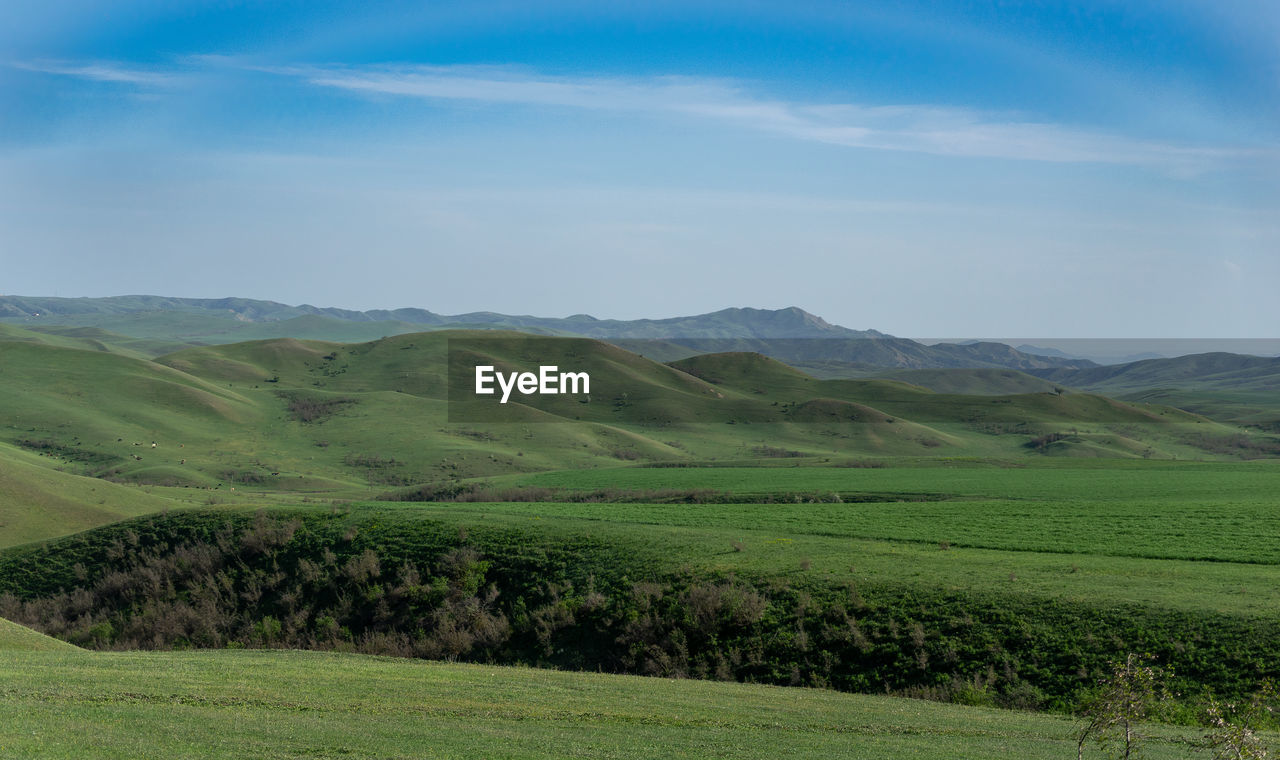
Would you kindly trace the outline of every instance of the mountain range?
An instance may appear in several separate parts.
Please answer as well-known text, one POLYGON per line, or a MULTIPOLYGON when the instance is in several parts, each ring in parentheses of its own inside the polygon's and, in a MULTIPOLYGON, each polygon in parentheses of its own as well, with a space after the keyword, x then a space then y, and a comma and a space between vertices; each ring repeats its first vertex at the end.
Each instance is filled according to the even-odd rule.
MULTIPOLYGON (((829 377, 866 375, 876 369, 991 368, 1034 369, 1095 367, 1093 362, 1072 357, 1035 355, 995 342, 929 345, 873 330, 856 330, 836 325, 796 307, 780 309, 729 308, 711 313, 662 319, 613 320, 582 314, 559 318, 479 312, 445 316, 420 308, 360 311, 239 298, 209 299, 175 298, 143 295, 100 298, 0 297, 0 322, 42 331, 65 327, 96 328, 151 344, 135 344, 130 347, 156 356, 189 345, 204 345, 280 337, 355 342, 393 335, 439 329, 503 329, 557 336, 589 337, 611 342, 666 362, 699 354, 738 351, 757 352, 829 377)), ((110 344, 110 334, 95 337, 110 344)))
POLYGON ((972 341, 925 343, 877 331, 848 329, 796 307, 777 309, 731 308, 704 314, 663 319, 613 320, 582 314, 561 318, 481 312, 445 315, 418 308, 361 311, 240 298, 198 299, 139 295, 102 298, 61 298, 0 296, 0 340, 37 342, 149 359, 197 346, 225 345, 244 341, 287 338, 356 344, 391 336, 451 329, 511 330, 559 337, 585 337, 603 340, 657 362, 674 362, 705 354, 753 352, 777 359, 818 378, 891 378, 945 393, 991 394, 1041 392, 1061 387, 1174 406, 1227 422, 1280 430, 1280 359, 1219 352, 1100 365, 1079 355, 1098 346, 1078 340, 1069 350, 1025 342, 972 341))

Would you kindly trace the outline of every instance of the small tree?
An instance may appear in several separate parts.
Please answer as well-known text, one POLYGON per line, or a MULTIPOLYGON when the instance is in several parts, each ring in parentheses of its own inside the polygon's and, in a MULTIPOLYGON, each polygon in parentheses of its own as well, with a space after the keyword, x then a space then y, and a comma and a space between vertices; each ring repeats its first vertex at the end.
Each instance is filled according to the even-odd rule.
POLYGON ((1100 680, 1097 690, 1086 700, 1084 714, 1087 721, 1078 735, 1078 760, 1083 758, 1085 745, 1092 738, 1107 756, 1129 760, 1140 757, 1144 736, 1140 731, 1140 724, 1155 717, 1159 706, 1168 696, 1166 683, 1168 675, 1164 670, 1143 662, 1148 659, 1130 652, 1122 662, 1110 662, 1108 673, 1100 680))
POLYGON ((1268 748, 1257 734, 1258 729, 1276 712, 1278 694, 1274 682, 1266 680, 1260 689, 1246 704, 1222 703, 1212 698, 1205 710, 1209 731, 1204 737, 1204 746, 1215 760, 1266 760, 1271 757, 1268 748))

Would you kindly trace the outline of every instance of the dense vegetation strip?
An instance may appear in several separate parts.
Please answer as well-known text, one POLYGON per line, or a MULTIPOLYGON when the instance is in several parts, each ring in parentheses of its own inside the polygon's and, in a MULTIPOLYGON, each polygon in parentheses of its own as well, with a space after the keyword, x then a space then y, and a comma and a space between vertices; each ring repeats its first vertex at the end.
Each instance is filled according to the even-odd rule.
POLYGON ((930 587, 894 586, 804 575, 726 574, 688 568, 668 570, 638 544, 501 524, 464 526, 391 508, 343 512, 292 509, 271 513, 199 511, 138 519, 43 545, 20 548, 0 555, 0 615, 82 646, 106 649, 213 647, 305 648, 793 685, 926 697, 970 704, 1071 710, 1110 660, 1127 651, 1149 652, 1175 670, 1187 698, 1205 688, 1226 696, 1248 694, 1280 664, 1280 623, 1269 619, 930 587))
POLYGON ((829 503, 876 503, 914 501, 942 501, 953 497, 948 494, 912 492, 819 491, 732 491, 706 488, 664 489, 609 488, 571 489, 556 487, 522 486, 497 487, 479 482, 445 481, 437 483, 428 483, 379 495, 379 500, 407 502, 521 502, 664 504, 806 504, 829 503))

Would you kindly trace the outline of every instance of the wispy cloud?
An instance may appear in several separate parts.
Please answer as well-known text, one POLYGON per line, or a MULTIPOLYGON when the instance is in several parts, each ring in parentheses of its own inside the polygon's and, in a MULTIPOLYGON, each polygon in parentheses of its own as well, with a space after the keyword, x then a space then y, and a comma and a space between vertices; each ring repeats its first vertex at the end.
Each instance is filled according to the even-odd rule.
POLYGON ((179 81, 180 76, 170 72, 133 68, 110 62, 34 61, 36 62, 14 62, 11 66, 22 70, 77 78, 91 81, 156 87, 173 85, 179 81))
POLYGON ((939 155, 1071 163, 1080 162, 1148 166, 1179 174, 1194 174, 1229 160, 1275 156, 1275 152, 1172 144, 964 109, 921 105, 809 104, 758 96, 734 81, 685 77, 620 78, 548 76, 510 68, 458 66, 416 67, 288 67, 263 70, 299 77, 314 85, 362 93, 427 99, 652 113, 676 113, 804 140, 860 148, 924 153, 939 155))
POLYGON ((766 96, 737 80, 682 76, 625 77, 548 75, 525 69, 501 66, 256 66, 231 56, 186 56, 171 68, 144 68, 112 62, 35 61, 9 64, 23 70, 154 89, 189 81, 193 73, 223 70, 284 76, 315 86, 374 96, 678 116, 801 140, 857 148, 959 157, 1064 163, 1090 163, 1148 167, 1174 176, 1191 176, 1238 161, 1280 159, 1280 150, 1180 144, 1039 121, 1010 114, 919 104, 809 103, 766 96))

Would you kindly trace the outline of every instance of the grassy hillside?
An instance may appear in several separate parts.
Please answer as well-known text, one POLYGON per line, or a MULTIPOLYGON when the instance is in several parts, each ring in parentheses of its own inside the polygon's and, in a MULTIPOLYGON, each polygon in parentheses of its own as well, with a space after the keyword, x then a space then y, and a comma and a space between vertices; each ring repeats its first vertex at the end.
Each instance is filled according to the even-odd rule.
POLYGON ((1036 370, 1035 374, 1053 381, 1133 400, 1170 404, 1220 420, 1280 432, 1280 359, 1222 353, 1207 353, 1168 359, 1152 359, 1117 365, 1077 370, 1036 370))
MULTIPOLYGON (((9 440, 48 440, 71 456, 95 460, 123 479, 166 485, 261 484, 265 478, 295 491, 378 483, 421 482, 444 477, 588 465, 623 459, 750 458, 753 438, 768 437, 772 446, 816 456, 840 451, 906 454, 945 449, 1014 453, 1025 439, 998 441, 970 430, 930 429, 929 424, 1084 422, 1190 422, 1197 418, 1163 409, 1129 406, 1093 396, 1035 394, 1007 397, 950 396, 886 381, 817 381, 777 362, 750 354, 701 357, 668 367, 608 345, 580 340, 551 341, 553 361, 590 370, 598 390, 585 405, 571 396, 524 402, 524 420, 558 419, 594 423, 513 430, 510 424, 460 427, 448 414, 445 349, 449 339, 483 339, 475 359, 504 368, 518 366, 525 337, 444 332, 399 336, 361 345, 283 339, 190 349, 147 362, 126 357, 23 343, 0 344, 6 364, 7 405, 0 401, 0 425, 9 422, 9 440), (774 425, 742 432, 722 424, 697 426, 699 422, 774 425)), ((1020 432, 1031 438, 1043 432, 1029 426, 1020 432)))
MULTIPOLYGON (((224 758, 370 757, 389 758, 651 758, 656 753, 675 758, 1049 758, 1074 757, 1073 722, 1062 718, 816 690, 394 660, 353 655, 294 652, 219 652, 153 653, 0 653, 0 754, 34 759, 155 757, 224 758)), ((1185 757, 1176 741, 1190 737, 1191 731, 1154 727, 1151 758, 1185 757)))
POLYGON ((77 648, 67 643, 42 634, 4 619, 0 618, 0 661, 18 651, 69 651, 77 648))
POLYGON ((898 380, 940 393, 967 395, 1004 395, 1054 392, 1059 386, 1053 383, 1016 370, 1006 369, 923 369, 919 370, 903 370, 876 374, 877 377, 898 380))
POLYGON ((1067 382, 1078 387, 1103 389, 1113 391, 1170 387, 1276 391, 1280 390, 1280 359, 1216 352, 1185 356, 1169 359, 1150 359, 1123 364, 1083 369, 1047 369, 1034 371, 1036 375, 1057 381, 1067 382))
POLYGON ((0 395, 0 436, 11 443, 55 458, 71 471, 126 480, 182 485, 207 485, 216 473, 181 464, 182 459, 211 462, 220 450, 240 446, 247 457, 262 433, 258 426, 265 414, 256 401, 237 392, 155 363, 109 353, 92 352, 23 343, 0 343, 0 360, 4 367, 4 394, 0 395))
POLYGON ((1275 434, 1280 432, 1280 394, 1270 391, 1159 388, 1161 389, 1126 392, 1119 397, 1137 403, 1150 403, 1173 406, 1213 419, 1275 434))
MULTIPOLYGON (((939 393, 898 380, 874 379, 858 380, 816 379, 759 354, 708 354, 672 362, 672 366, 702 378, 728 394, 771 401, 775 410, 790 422, 871 423, 875 425, 843 425, 838 435, 851 435, 855 430, 865 435, 854 448, 870 453, 911 454, 902 447, 883 446, 886 440, 905 439, 942 451, 963 450, 972 455, 990 455, 1012 439, 1038 454, 1077 458, 1086 457, 1200 458, 1211 449, 1220 455, 1234 450, 1243 455, 1265 456, 1273 448, 1280 452, 1280 441, 1248 439, 1261 448, 1250 451, 1224 443, 1240 433, 1237 429, 1214 424, 1207 419, 1170 406, 1145 403, 1125 403, 1094 394, 1055 391, 1001 395, 939 393), (903 427, 916 425, 909 433, 903 427)), ((981 371, 954 370, 963 378, 955 384, 969 386, 982 385, 981 371)))
MULTIPOLYGON (((944 394, 895 380, 819 380, 757 353, 705 355, 665 365, 609 345, 583 339, 546 339, 536 345, 548 364, 591 371, 594 384, 590 397, 516 398, 510 405, 473 408, 449 402, 448 344, 464 341, 462 371, 484 362, 506 370, 528 366, 529 337, 510 333, 439 331, 347 344, 287 338, 185 349, 153 361, 125 353, 23 340, 0 341, 0 442, 32 453, 6 475, 0 512, 9 527, 0 542, 11 544, 70 532, 114 518, 163 508, 162 498, 183 503, 243 498, 246 492, 284 498, 366 496, 388 488, 536 471, 606 467, 622 462, 678 463, 772 461, 827 465, 858 457, 969 456, 1000 458, 1251 458, 1269 455, 1280 443, 1159 404, 1128 404, 1086 393, 1029 393, 997 396, 944 394), (114 485, 70 478, 73 474, 161 489, 150 498, 127 496, 114 485)), ((465 388, 471 377, 451 378, 465 388)))
POLYGON ((1015 421, 1041 422, 1064 421, 1087 422, 1196 422, 1196 416, 1171 408, 1137 407, 1089 394, 1039 392, 990 397, 935 392, 920 386, 894 380, 819 380, 757 353, 702 355, 674 362, 672 366, 706 380, 717 386, 774 399, 832 398, 870 405, 887 413, 920 422, 992 422, 1015 421))
POLYGON ((0 548, 70 533, 133 516, 159 511, 172 505, 168 500, 144 492, 140 489, 59 471, 49 466, 49 458, 0 443, 0 548))
POLYGON ((46 327, 21 327, 0 323, 0 341, 12 341, 34 343, 67 348, 115 353, 136 358, 149 358, 184 346, 180 343, 164 341, 142 340, 96 328, 85 328, 56 326, 46 327))

